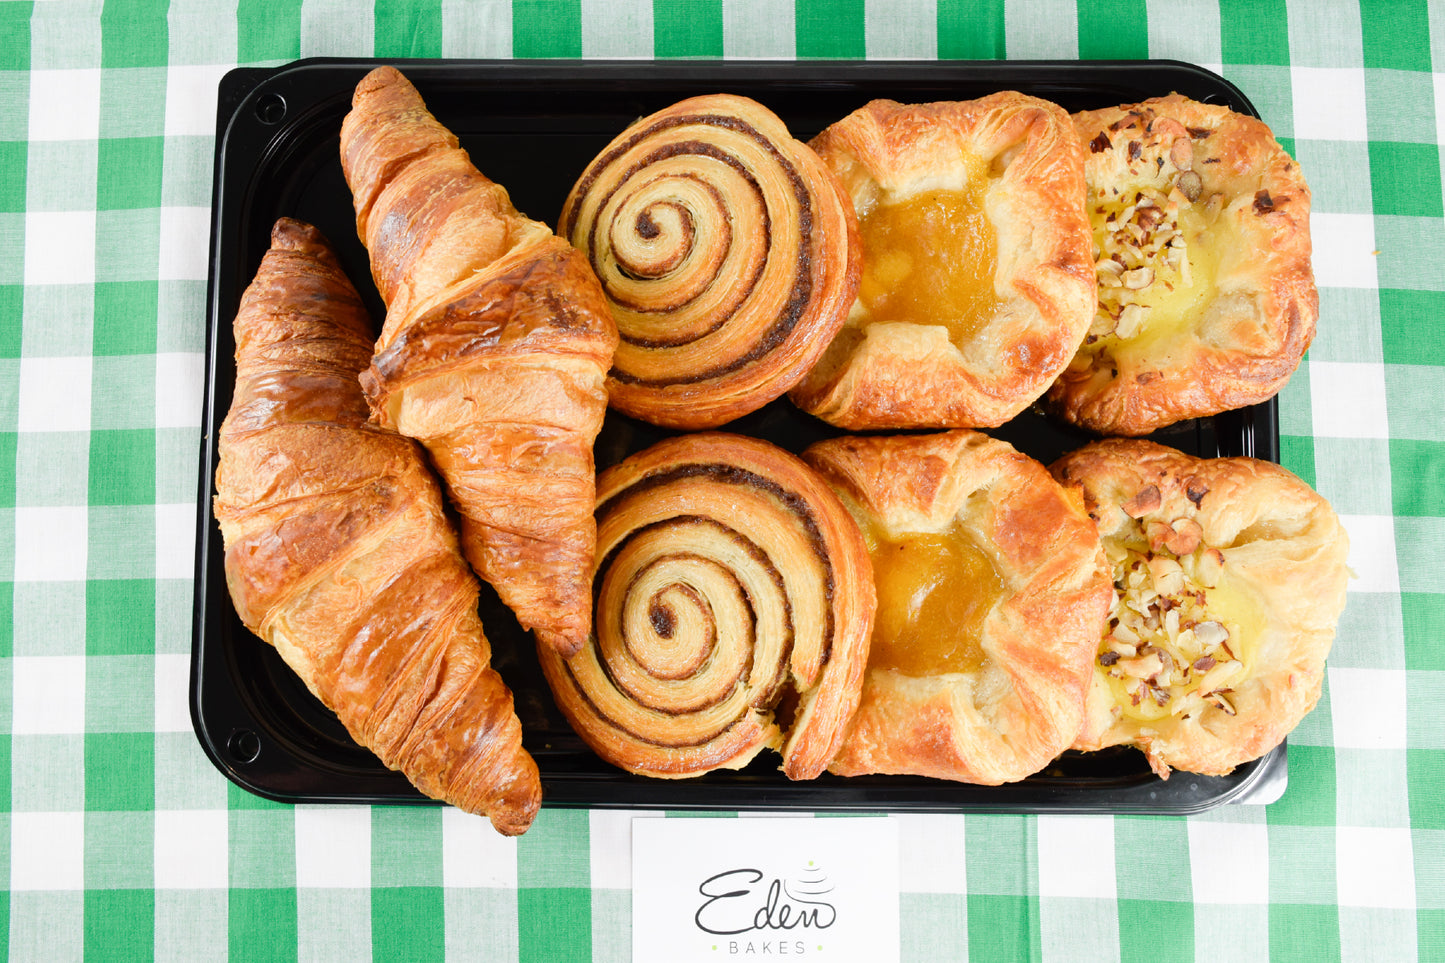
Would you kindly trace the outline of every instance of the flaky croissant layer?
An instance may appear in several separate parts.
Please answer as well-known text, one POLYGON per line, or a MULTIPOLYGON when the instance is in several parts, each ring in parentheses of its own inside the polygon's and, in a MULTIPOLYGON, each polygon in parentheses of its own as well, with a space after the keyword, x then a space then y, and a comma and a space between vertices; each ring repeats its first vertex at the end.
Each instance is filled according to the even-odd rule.
POLYGON ((224 536, 226 577, 237 612, 247 627, 271 644, 357 740, 428 795, 490 818, 497 830, 514 835, 528 828, 541 802, 537 765, 524 749, 510 691, 489 664, 490 648, 476 613, 478 588, 443 512, 441 493, 414 442, 368 423, 368 409, 356 376, 372 356, 369 324, 358 295, 316 228, 283 218, 235 319, 237 379, 231 408, 220 430, 214 511, 224 536))

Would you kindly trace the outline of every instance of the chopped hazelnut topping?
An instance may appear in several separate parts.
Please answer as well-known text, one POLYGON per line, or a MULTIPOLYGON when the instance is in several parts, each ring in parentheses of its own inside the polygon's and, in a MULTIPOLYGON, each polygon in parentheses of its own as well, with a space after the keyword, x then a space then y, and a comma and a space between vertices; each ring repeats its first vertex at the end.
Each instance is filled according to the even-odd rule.
MULTIPOLYGON (((1192 169, 1194 145, 1177 123, 1179 133, 1169 150, 1172 167, 1163 167, 1163 154, 1155 159, 1161 162, 1160 172, 1142 185, 1127 190, 1112 203, 1120 207, 1110 211, 1111 204, 1100 204, 1092 209, 1096 229, 1094 254, 1099 291, 1098 317, 1090 332, 1096 339, 1110 335, 1120 339, 1134 338, 1143 328, 1148 311, 1136 296, 1163 282, 1172 291, 1177 284, 1192 285, 1186 238, 1179 225, 1180 212, 1193 204, 1202 195, 1202 180, 1192 169), (1124 318, 1124 311, 1131 306, 1137 309, 1124 318), (1161 276, 1161 268, 1173 273, 1161 276)), ((1131 159, 1138 157, 1132 148, 1139 142, 1131 142, 1131 159)))
POLYGON ((1201 542, 1203 533, 1202 529, 1195 520, 1187 518, 1176 519, 1171 528, 1171 532, 1164 542, 1164 546, 1171 552, 1178 556, 1191 555, 1201 542))
POLYGON ((1128 626, 1121 623, 1114 627, 1111 637, 1106 640, 1106 645, 1111 649, 1121 655, 1132 656, 1136 654, 1139 641, 1139 636, 1128 626))
POLYGON ((1177 186, 1181 194, 1191 203, 1197 201, 1202 193, 1203 187, 1202 180, 1197 172, 1191 171, 1183 172, 1177 182, 1177 186))
POLYGON ((1212 588, 1216 586, 1223 569, 1224 561, 1223 555, 1218 549, 1209 548, 1200 555, 1196 568, 1195 575, 1200 584, 1207 588, 1212 588))
POLYGON ((1144 524, 1144 532, 1147 538, 1151 551, 1158 552, 1163 548, 1167 539, 1173 535, 1173 527, 1160 519, 1149 519, 1144 524))
POLYGON ((1198 691, 1203 695, 1208 695, 1219 689, 1226 688, 1231 681, 1243 671, 1243 664, 1236 659, 1218 663, 1203 674, 1198 683, 1198 691))
MULTIPOLYGON (((1225 558, 1219 550, 1203 544, 1201 527, 1191 518, 1177 518, 1172 524, 1157 518, 1139 519, 1134 534, 1123 541, 1109 539, 1105 552, 1114 569, 1115 595, 1107 628, 1098 649, 1097 664, 1123 690, 1134 711, 1186 718, 1209 706, 1234 715, 1234 705, 1226 695, 1248 669, 1237 653, 1236 628, 1209 614, 1209 592, 1223 570, 1225 558), (1209 585, 1204 583, 1200 573, 1210 575, 1209 585)), ((1158 487, 1148 484, 1122 508, 1134 518, 1159 507, 1158 487), (1141 505, 1153 506, 1140 512, 1141 505)))
POLYGON ((1185 578, 1183 570, 1178 561, 1167 555, 1158 555, 1149 559, 1148 566, 1157 594, 1163 596, 1179 594, 1185 588, 1185 578))
POLYGON ((1128 676, 1139 679, 1149 679, 1158 675, 1163 670, 1163 663, 1158 650, 1154 649, 1146 653, 1130 658, 1119 659, 1117 665, 1128 676))
POLYGON ((1138 267, 1123 273, 1123 282, 1125 287, 1131 290, 1139 290, 1148 287, 1154 281, 1154 271, 1148 267, 1138 267))
POLYGON ((1171 146, 1170 153, 1170 160, 1182 172, 1191 171, 1193 155, 1193 145, 1191 141, 1183 136, 1175 140, 1171 146))
POLYGON ((1137 519, 1148 513, 1157 509, 1161 503, 1161 497, 1158 487, 1151 484, 1142 487, 1133 498, 1121 505, 1122 509, 1131 517, 1137 519))
POLYGON ((1227 641, 1229 635, 1227 629, 1218 621, 1211 620, 1196 624, 1193 628, 1195 637, 1203 647, 1213 647, 1227 641))
POLYGON ((1144 309, 1138 304, 1128 304, 1123 307, 1119 316, 1114 332, 1121 338, 1130 338, 1137 332, 1143 321, 1144 309))
POLYGON ((1229 716, 1233 716, 1237 714, 1236 710, 1232 702, 1222 693, 1218 692, 1214 692, 1208 696, 1206 700, 1229 716))

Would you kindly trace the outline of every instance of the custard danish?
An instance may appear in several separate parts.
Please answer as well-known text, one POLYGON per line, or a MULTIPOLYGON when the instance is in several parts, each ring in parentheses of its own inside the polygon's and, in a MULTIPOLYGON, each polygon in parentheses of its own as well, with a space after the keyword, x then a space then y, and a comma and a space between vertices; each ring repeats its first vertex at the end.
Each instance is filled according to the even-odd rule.
POLYGON ((1320 697, 1326 659, 1346 600, 1348 535, 1328 502, 1284 467, 1251 458, 1200 458, 1140 439, 1105 439, 1063 456, 1050 469, 1063 484, 1079 491, 1098 530, 1114 574, 1114 602, 1095 655, 1088 713, 1074 748, 1088 751, 1118 744, 1137 744, 1160 777, 1173 769, 1220 776, 1276 747, 1320 697))
POLYGON ((1046 395, 1046 406, 1064 419, 1102 434, 1140 436, 1178 421, 1259 403, 1274 395, 1295 371, 1315 332, 1318 297, 1311 265, 1310 192, 1301 170, 1262 122, 1219 105, 1200 103, 1177 95, 1073 115, 1079 141, 1086 144, 1087 207, 1093 230, 1099 305, 1083 346, 1046 395))

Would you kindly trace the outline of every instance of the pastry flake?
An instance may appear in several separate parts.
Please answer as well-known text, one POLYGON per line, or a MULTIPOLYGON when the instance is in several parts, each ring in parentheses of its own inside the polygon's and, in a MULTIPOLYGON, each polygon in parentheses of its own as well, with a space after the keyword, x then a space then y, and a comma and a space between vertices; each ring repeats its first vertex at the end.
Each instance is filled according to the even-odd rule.
POLYGON ((863 251, 862 279, 847 322, 817 365, 789 395, 798 406, 845 429, 1000 426, 1037 399, 1064 368, 1083 338, 1096 304, 1087 220, 1083 211, 1083 152, 1061 107, 1016 92, 1003 92, 972 101, 908 105, 882 100, 872 102, 822 132, 811 144, 838 176, 858 215, 863 251))
POLYGON ((1298 723, 1319 698, 1325 662, 1346 597, 1348 537, 1328 502, 1295 476, 1276 464, 1243 457, 1202 459, 1142 440, 1109 438, 1061 457, 1050 469, 1062 483, 1079 492, 1098 529, 1114 576, 1113 602, 1096 654, 1088 717, 1074 748, 1090 751, 1118 744, 1139 745, 1158 774, 1166 778, 1171 768, 1219 776, 1272 750, 1298 723))
POLYGON ((1294 371, 1314 335, 1318 301, 1310 260, 1310 193, 1299 166, 1281 149, 1266 124, 1223 107, 1195 102, 1176 94, 1131 105, 1074 114, 1076 135, 1086 146, 1087 209, 1092 225, 1099 306, 1082 348, 1046 396, 1046 407, 1067 420, 1103 434, 1137 436, 1188 418, 1202 417, 1264 401, 1276 393, 1294 371))

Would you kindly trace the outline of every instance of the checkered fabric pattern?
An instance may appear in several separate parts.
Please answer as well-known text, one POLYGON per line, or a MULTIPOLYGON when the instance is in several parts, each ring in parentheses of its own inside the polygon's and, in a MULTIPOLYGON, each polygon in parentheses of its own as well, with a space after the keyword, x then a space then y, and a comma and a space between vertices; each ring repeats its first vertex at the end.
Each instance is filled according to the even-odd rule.
POLYGON ((207 762, 191 729, 187 698, 209 215, 217 81, 236 64, 273 65, 306 56, 581 58, 1174 58, 1204 65, 1239 85, 1303 166, 1315 192, 1313 227, 1321 312, 1318 340, 1281 397, 1283 461, 1333 501, 1351 533, 1355 574, 1320 705, 1291 738, 1288 794, 1271 806, 1230 806, 1198 817, 900 816, 903 960, 1408 960, 1445 958, 1445 300, 1445 232, 1440 144, 1445 138, 1444 9, 1426 0, 989 0, 410 0, 359 7, 336 0, 0 2, 0 501, 0 886, 1 947, 15 960, 626 960, 630 944, 629 812, 544 810, 531 832, 513 841, 448 808, 276 805, 236 789, 207 762))

